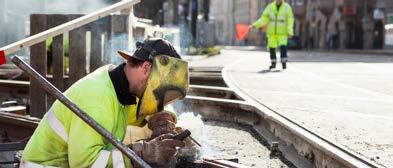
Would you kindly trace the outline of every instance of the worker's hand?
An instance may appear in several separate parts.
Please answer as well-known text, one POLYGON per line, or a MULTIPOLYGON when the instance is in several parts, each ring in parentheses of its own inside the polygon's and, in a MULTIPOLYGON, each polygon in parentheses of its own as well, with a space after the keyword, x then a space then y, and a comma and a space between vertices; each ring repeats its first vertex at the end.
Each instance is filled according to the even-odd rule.
POLYGON ((171 113, 169 112, 167 112, 163 111, 165 112, 160 112, 155 114, 149 118, 148 123, 148 128, 153 131, 151 137, 152 139, 159 136, 163 134, 170 133, 174 133, 175 123, 175 119, 171 113))
POLYGON ((293 35, 288 35, 289 40, 290 39, 294 37, 293 35))
POLYGON ((173 139, 174 135, 170 134, 165 134, 143 143, 139 142, 133 145, 133 150, 142 157, 143 161, 144 160, 153 166, 164 166, 168 164, 174 157, 177 151, 176 147, 182 147, 185 145, 183 141, 173 139))
POLYGON ((251 28, 255 28, 254 27, 253 25, 249 25, 250 30, 251 28))

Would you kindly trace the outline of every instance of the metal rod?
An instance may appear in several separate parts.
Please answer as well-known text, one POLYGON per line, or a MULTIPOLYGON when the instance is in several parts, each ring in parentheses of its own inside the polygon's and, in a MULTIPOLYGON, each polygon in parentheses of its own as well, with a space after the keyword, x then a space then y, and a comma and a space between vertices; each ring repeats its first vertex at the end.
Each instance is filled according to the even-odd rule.
POLYGON ((39 84, 45 91, 53 96, 61 102, 66 106, 76 115, 105 138, 118 149, 124 154, 134 161, 136 163, 143 168, 151 168, 151 166, 142 159, 133 151, 126 146, 118 140, 109 132, 97 122, 75 104, 43 77, 29 65, 18 57, 19 56, 14 56, 11 61, 17 66, 25 72, 39 84))
POLYGON ((202 147, 202 145, 195 139, 191 136, 189 136, 190 140, 191 140, 200 147, 202 147))

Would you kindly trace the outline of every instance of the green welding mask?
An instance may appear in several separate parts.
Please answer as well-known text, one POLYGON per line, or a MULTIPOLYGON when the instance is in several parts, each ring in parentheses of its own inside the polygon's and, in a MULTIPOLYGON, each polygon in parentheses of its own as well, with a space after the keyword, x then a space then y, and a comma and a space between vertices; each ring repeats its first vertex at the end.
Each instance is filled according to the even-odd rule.
POLYGON ((151 73, 147 82, 147 86, 142 98, 139 111, 139 117, 143 118, 149 115, 159 112, 163 110, 165 105, 169 104, 177 100, 181 99, 185 97, 189 86, 188 66, 187 62, 177 58, 164 55, 158 55, 153 57, 152 64, 152 68, 151 73))
POLYGON ((180 55, 176 51, 170 42, 161 38, 149 38, 141 42, 137 42, 134 54, 131 54, 120 50, 119 53, 126 60, 129 56, 142 61, 148 61, 152 63, 152 67, 150 75, 148 79, 145 91, 142 98, 140 100, 138 115, 139 122, 143 122, 146 116, 162 111, 166 105, 176 100, 184 98, 188 89, 189 84, 188 67, 188 63, 181 59, 180 55))

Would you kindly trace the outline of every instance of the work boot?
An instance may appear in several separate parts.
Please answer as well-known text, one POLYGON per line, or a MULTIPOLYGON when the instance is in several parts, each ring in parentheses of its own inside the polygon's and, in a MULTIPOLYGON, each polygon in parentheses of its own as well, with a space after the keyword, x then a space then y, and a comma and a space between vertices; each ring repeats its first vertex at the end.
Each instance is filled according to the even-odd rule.
POLYGON ((269 70, 276 68, 276 63, 272 63, 270 67, 269 66, 269 70))
POLYGON ((286 63, 287 62, 283 62, 282 64, 282 68, 285 69, 287 68, 286 63))

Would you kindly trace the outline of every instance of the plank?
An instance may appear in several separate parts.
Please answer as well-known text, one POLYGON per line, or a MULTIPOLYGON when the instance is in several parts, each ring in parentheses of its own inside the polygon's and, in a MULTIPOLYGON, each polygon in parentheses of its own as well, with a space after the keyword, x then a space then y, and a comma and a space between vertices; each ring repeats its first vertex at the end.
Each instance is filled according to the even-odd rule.
MULTIPOLYGON (((63 34, 56 36, 53 38, 52 47, 51 45, 52 57, 53 77, 53 85, 59 89, 60 91, 64 91, 64 55, 63 38, 63 34)), ((64 23, 67 22, 67 16, 63 15, 55 14, 57 15, 48 15, 48 27, 50 28, 55 27, 64 23)))
MULTIPOLYGON (((112 40, 112 26, 108 26, 108 27, 109 28, 105 29, 104 36, 104 51, 103 60, 103 64, 109 64, 111 60, 110 58, 111 58, 112 53, 113 49, 112 40)), ((111 23, 111 16, 108 16, 108 21, 110 25, 111 23)))
MULTIPOLYGON (((30 115, 33 117, 42 118, 45 113, 47 109, 47 98, 46 94, 43 89, 40 88, 39 84, 34 81, 31 81, 30 88, 30 115)), ((45 42, 41 42, 34 45, 30 47, 30 64, 36 71, 42 75, 46 76, 47 68, 47 55, 45 42)), ((31 35, 39 33, 46 30, 47 23, 47 19, 46 15, 34 14, 30 16, 31 23, 30 25, 31 35)))
MULTIPOLYGON (((86 29, 85 27, 81 27, 76 29, 69 32, 69 49, 70 47, 69 56, 69 75, 70 83, 71 85, 78 80, 86 75, 86 29)), ((73 19, 76 17, 80 17, 80 15, 69 15, 69 19, 73 19)))
POLYGON ((128 17, 127 15, 111 15, 111 25, 110 23, 111 27, 112 33, 127 33, 128 17))
POLYGON ((110 57, 118 57, 117 51, 120 50, 127 50, 128 48, 128 16, 126 15, 111 15, 111 30, 112 38, 111 45, 112 45, 110 57))
POLYGON ((103 56, 104 46, 102 43, 102 35, 104 34, 105 30, 109 28, 110 24, 109 19, 109 17, 105 17, 92 23, 90 26, 91 36, 91 46, 90 65, 90 72, 92 72, 98 68, 103 65, 103 56))

